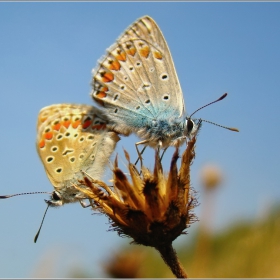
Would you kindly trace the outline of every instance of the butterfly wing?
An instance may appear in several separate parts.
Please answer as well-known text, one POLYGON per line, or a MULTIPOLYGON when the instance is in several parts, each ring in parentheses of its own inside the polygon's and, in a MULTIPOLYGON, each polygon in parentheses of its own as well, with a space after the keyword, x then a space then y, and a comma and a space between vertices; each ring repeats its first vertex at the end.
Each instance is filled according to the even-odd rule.
POLYGON ((80 170, 87 172, 92 177, 100 180, 110 156, 114 150, 119 138, 115 132, 109 132, 107 129, 107 122, 99 116, 100 111, 94 107, 90 106, 74 104, 58 104, 43 108, 39 114, 37 127, 38 127, 37 143, 36 144, 38 153, 43 164, 48 177, 56 190, 60 192, 65 202, 69 202, 71 195, 75 195, 77 191, 73 186, 79 178, 80 170))
POLYGON ((108 50, 106 55, 99 63, 93 74, 92 86, 93 86, 92 96, 95 101, 104 106, 109 118, 118 124, 122 126, 122 133, 128 134, 132 131, 136 131, 143 126, 145 122, 161 118, 166 119, 180 117, 184 114, 184 104, 182 92, 171 55, 167 44, 160 29, 152 18, 145 16, 133 23, 108 50))

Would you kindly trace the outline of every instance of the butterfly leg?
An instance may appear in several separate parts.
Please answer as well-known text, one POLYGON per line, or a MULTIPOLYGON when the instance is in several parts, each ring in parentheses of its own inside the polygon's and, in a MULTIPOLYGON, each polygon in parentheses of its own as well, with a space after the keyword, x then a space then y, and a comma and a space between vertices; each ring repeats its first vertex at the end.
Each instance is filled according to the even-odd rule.
MULTIPOLYGON (((143 146, 145 147, 143 148, 140 154, 142 155, 144 152, 147 146, 143 146)), ((136 161, 134 165, 136 165, 140 159, 140 157, 138 157, 138 159, 136 161)), ((136 145, 136 147, 137 147, 137 146, 136 145)))
POLYGON ((142 159, 142 155, 147 146, 145 146, 141 152, 141 154, 138 148, 138 145, 145 144, 149 142, 147 140, 143 140, 145 141, 142 141, 135 143, 135 146, 138 154, 138 158, 135 164, 140 160, 140 164, 142 169, 143 162, 142 159))
POLYGON ((164 148, 164 149, 160 158, 160 162, 161 162, 164 155, 167 149, 168 148, 164 148))

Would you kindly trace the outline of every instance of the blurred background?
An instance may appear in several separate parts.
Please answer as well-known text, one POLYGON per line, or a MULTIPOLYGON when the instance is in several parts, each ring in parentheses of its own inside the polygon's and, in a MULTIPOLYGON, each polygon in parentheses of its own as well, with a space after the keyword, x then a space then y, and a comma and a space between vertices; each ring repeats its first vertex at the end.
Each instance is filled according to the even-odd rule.
MULTIPOLYGON (((91 71, 105 51, 132 22, 146 14, 154 18, 160 27, 167 41, 173 57, 183 92, 188 114, 219 97, 225 92, 229 93, 226 99, 199 112, 196 116, 224 125, 240 128, 239 134, 204 123, 199 135, 196 147, 196 158, 192 166, 191 179, 192 185, 197 191, 200 205, 194 210, 199 220, 189 228, 188 235, 181 236, 173 244, 190 277, 280 277, 280 252, 279 248, 280 214, 279 160, 280 50, 280 3, 216 3, 198 2, 193 3, 139 2, 28 3, 2 3, 0 5, 0 121, 1 125, 0 166, 1 185, 0 195, 34 191, 53 191, 35 149, 37 114, 42 107, 57 103, 76 103, 93 104, 89 95, 90 91, 91 71)), ((78 204, 66 205, 58 209, 49 209, 37 244, 32 241, 38 229, 46 207, 45 201, 47 194, 16 197, 0 201, 1 228, 0 233, 0 278, 52 277, 173 277, 154 249, 129 244, 130 239, 120 238, 117 233, 108 231, 110 226, 106 217, 92 214, 91 209, 84 209, 78 204)), ((127 148, 132 159, 136 159, 134 144, 138 139, 133 136, 120 140, 115 154, 119 153, 121 166, 124 170, 126 162, 122 148, 127 148)), ((153 167, 153 152, 144 153, 146 167, 153 167)), ((165 169, 169 169, 169 161, 174 149, 170 148, 163 162, 165 169)), ((106 178, 110 179, 110 169, 106 178)))

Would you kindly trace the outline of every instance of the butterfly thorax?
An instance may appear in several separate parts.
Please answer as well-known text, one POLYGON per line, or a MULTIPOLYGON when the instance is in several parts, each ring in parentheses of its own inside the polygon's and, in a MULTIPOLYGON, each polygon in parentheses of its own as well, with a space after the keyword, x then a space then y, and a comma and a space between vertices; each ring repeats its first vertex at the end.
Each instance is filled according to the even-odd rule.
POLYGON ((146 139, 150 146, 157 147, 161 141, 162 148, 167 148, 165 147, 171 146, 182 145, 185 140, 187 135, 185 133, 185 126, 186 128, 185 122, 180 119, 166 120, 168 119, 155 119, 149 122, 144 125, 142 129, 141 129, 136 132, 139 137, 143 139, 146 139))
POLYGON ((73 180, 72 180, 67 181, 63 182, 63 187, 62 185, 58 188, 59 187, 54 187, 56 190, 51 194, 50 198, 51 199, 46 201, 49 205, 54 207, 59 206, 61 206, 68 203, 74 203, 80 200, 86 199, 87 197, 82 193, 73 187, 73 180))

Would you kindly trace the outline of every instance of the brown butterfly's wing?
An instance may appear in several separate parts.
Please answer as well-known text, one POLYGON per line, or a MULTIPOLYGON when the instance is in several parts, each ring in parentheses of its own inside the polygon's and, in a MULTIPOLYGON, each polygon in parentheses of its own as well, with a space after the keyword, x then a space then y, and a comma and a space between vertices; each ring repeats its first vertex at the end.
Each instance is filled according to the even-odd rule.
POLYGON ((73 186, 79 178, 81 169, 86 172, 95 179, 100 179, 107 164, 110 156, 114 150, 119 138, 115 132, 109 132, 107 129, 107 122, 103 119, 99 117, 99 110, 92 106, 73 104, 57 104, 43 108, 40 112, 38 119, 37 150, 48 177, 56 190, 59 192, 66 202, 71 199, 71 195, 75 195, 77 191, 73 186))

